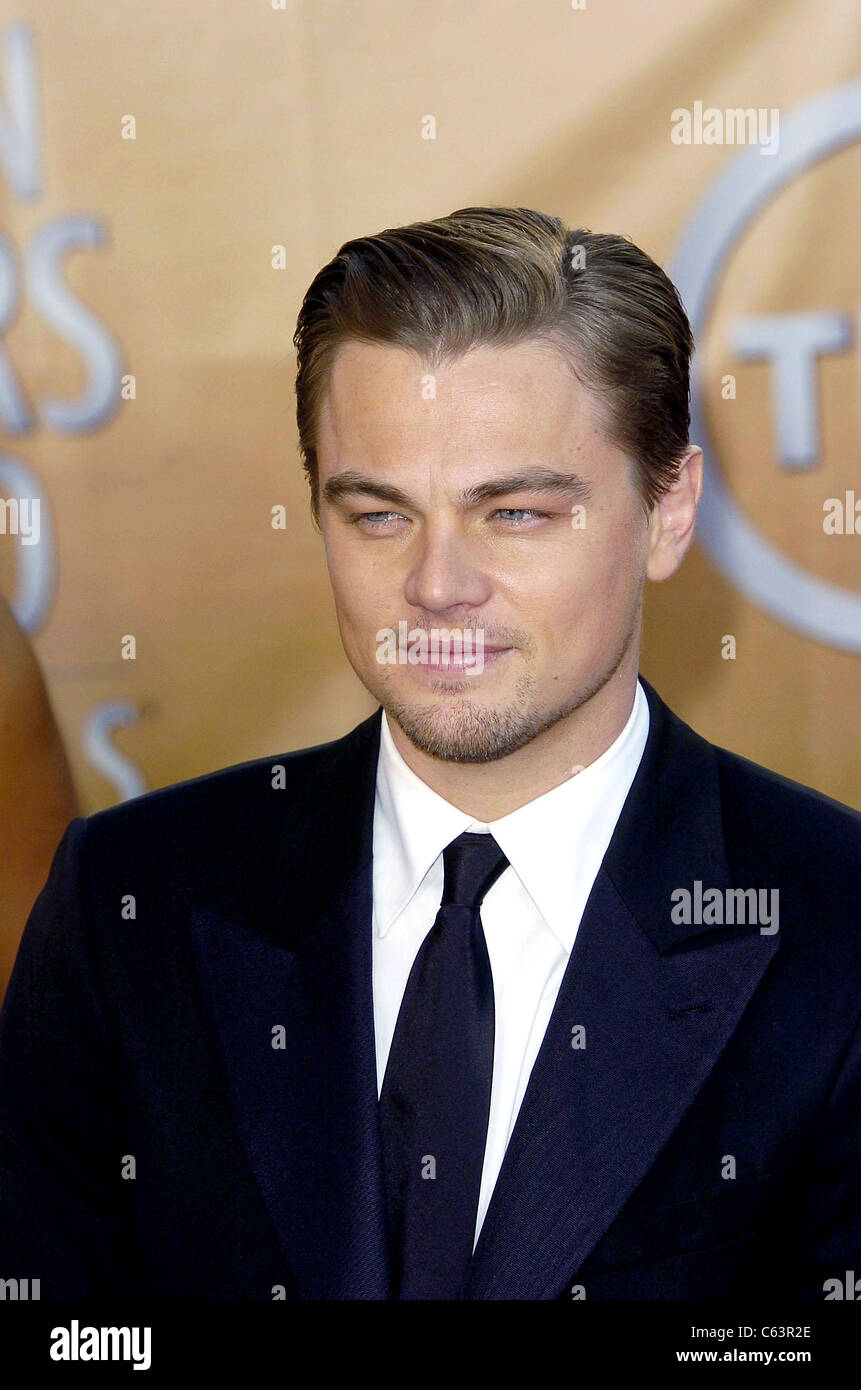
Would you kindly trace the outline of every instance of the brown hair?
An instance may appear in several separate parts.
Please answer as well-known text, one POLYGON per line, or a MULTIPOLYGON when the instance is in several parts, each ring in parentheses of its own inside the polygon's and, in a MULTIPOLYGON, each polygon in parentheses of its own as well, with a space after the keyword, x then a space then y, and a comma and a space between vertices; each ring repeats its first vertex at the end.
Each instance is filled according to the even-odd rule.
POLYGON ((561 348, 577 378, 603 398, 608 436, 633 462, 636 482, 647 514, 675 480, 689 437, 689 364, 693 346, 689 322, 676 289, 662 269, 626 237, 568 229, 561 219, 523 208, 477 207, 348 241, 316 275, 303 300, 293 341, 297 351, 297 419, 301 453, 310 484, 315 519, 319 504, 315 429, 336 349, 347 340, 390 344, 413 350, 430 370, 478 345, 509 346, 530 340, 547 340, 561 348))

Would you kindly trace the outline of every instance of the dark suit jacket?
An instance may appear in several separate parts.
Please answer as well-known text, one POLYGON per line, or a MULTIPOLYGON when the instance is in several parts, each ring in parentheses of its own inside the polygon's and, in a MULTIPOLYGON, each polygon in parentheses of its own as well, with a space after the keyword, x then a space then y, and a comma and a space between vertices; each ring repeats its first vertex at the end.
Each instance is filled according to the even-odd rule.
MULTIPOLYGON (((377 1112, 371 978, 372 822, 380 712, 331 745, 232 767, 70 822, 27 925, 0 1023, 0 1124, 3 1156, 0 1278, 40 1278, 42 1298, 126 1295, 180 1299, 384 1299, 390 1296, 377 1112)), ((647 747, 589 900, 481 1233, 464 1296, 473 1299, 641 1299, 824 1298, 823 1282, 861 1268, 861 934, 858 923, 860 816, 843 806, 708 743, 677 718, 644 681, 652 717, 647 747), (779 930, 672 922, 672 893, 697 881, 706 888, 779 890, 779 930), (574 1026, 585 1026, 586 1048, 571 1047, 574 1026)))

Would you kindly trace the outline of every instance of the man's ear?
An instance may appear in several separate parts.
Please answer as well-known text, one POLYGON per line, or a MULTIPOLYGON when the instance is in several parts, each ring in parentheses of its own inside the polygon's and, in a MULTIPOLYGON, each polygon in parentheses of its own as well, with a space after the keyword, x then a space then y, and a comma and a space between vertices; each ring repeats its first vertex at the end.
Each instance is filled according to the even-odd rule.
POLYGON ((655 503, 649 522, 649 556, 646 572, 648 579, 658 582, 667 579, 678 569, 693 537, 697 508, 703 485, 703 455, 700 446, 689 445, 682 459, 675 484, 655 503))

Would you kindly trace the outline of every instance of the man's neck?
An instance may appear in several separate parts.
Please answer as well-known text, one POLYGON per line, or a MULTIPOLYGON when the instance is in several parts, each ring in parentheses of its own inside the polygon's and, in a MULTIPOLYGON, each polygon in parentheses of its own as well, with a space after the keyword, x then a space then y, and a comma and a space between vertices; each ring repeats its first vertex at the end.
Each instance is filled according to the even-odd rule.
POLYGON ((636 692, 637 670, 617 673, 591 699, 514 753, 490 763, 462 763, 434 758, 416 747, 392 718, 387 719, 395 746, 409 768, 444 799, 480 822, 490 823, 512 812, 561 784, 593 762, 615 742, 630 718, 636 692))

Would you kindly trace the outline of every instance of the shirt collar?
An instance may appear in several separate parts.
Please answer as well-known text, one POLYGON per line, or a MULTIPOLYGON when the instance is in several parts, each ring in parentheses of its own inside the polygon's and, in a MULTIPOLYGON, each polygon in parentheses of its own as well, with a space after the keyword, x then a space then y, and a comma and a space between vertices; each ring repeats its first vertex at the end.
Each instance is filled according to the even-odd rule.
POLYGON ((446 846, 465 830, 490 830, 530 897, 566 952, 570 952, 585 902, 639 765, 649 730, 648 701, 638 680, 631 714, 617 738, 593 763, 564 782, 507 815, 485 825, 446 801, 411 770, 395 746, 384 711, 382 715, 374 821, 374 913, 379 935, 384 936, 399 917, 446 846))

